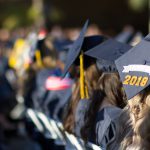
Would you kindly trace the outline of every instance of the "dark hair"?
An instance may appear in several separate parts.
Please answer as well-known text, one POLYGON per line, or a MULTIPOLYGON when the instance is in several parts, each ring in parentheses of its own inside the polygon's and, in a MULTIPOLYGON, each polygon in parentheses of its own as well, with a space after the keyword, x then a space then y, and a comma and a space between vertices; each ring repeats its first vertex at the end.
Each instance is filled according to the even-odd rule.
POLYGON ((42 62, 44 67, 47 68, 55 68, 56 66, 56 61, 58 58, 58 53, 54 47, 53 43, 53 39, 49 37, 46 37, 46 38, 40 41, 39 44, 38 48, 39 48, 41 55, 42 62))
POLYGON ((117 106, 121 108, 122 108, 125 106, 124 97, 124 93, 122 89, 122 85, 118 75, 117 73, 102 73, 102 74, 99 79, 97 84, 97 88, 93 93, 92 97, 91 98, 91 103, 89 109, 86 114, 85 117, 85 124, 81 130, 81 135, 84 140, 87 141, 89 136, 91 132, 94 133, 96 118, 96 114, 100 108, 101 105, 104 100, 107 99, 112 105, 117 106))
POLYGON ((64 127, 65 130, 70 133, 73 133, 74 129, 75 121, 75 110, 80 99, 80 91, 79 84, 79 80, 77 80, 74 86, 74 88, 71 99, 68 106, 67 111, 66 109, 67 113, 65 115, 63 123, 64 127))
MULTIPOLYGON (((78 103, 80 100, 80 87, 79 83, 80 85, 79 79, 78 79, 75 84, 74 89, 72 95, 72 97, 68 106, 68 109, 66 114, 64 118, 64 129, 70 133, 74 133, 73 132, 75 124, 75 113, 78 103)), ((90 96, 92 92, 96 87, 96 84, 101 73, 102 72, 98 71, 95 64, 92 65, 88 68, 87 69, 85 72, 85 82, 87 86, 89 94, 90 96)))

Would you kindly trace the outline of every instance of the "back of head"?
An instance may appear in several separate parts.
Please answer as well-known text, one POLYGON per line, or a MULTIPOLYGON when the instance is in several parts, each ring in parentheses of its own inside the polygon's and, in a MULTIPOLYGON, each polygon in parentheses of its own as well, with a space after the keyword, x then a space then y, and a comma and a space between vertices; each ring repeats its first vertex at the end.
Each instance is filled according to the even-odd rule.
MULTIPOLYGON (((80 97, 80 92, 79 79, 77 79, 77 80, 74 87, 73 93, 71 98, 70 103, 68 107, 68 111, 66 115, 64 120, 64 124, 65 130, 67 130, 69 132, 73 132, 73 131, 75 124, 75 115, 76 109, 81 98, 80 97)), ((96 89, 96 85, 98 81, 100 74, 101 76, 101 71, 98 70, 96 66, 96 64, 93 64, 91 65, 86 69, 84 73, 85 75, 85 84, 87 87, 89 96, 91 96, 92 92, 96 89)))
POLYGON ((52 68, 56 67, 57 53, 57 52, 54 47, 52 41, 52 39, 49 39, 47 36, 47 38, 40 41, 38 47, 38 48, 40 51, 42 59, 42 64, 43 62, 44 67, 48 68, 52 68))
POLYGON ((83 139, 87 140, 89 139, 87 139, 92 131, 94 132, 96 121, 96 115, 98 111, 99 111, 102 106, 102 103, 106 101, 110 104, 110 105, 115 106, 122 108, 125 106, 125 103, 123 99, 124 97, 124 93, 122 89, 122 85, 119 77, 117 73, 109 73, 103 72, 98 81, 97 86, 92 95, 92 98, 90 106, 85 117, 85 121, 86 121, 84 126, 81 130, 81 132, 83 139))
POLYGON ((97 84, 98 80, 102 73, 99 69, 98 71, 96 64, 95 63, 91 65, 85 70, 85 84, 87 85, 89 96, 91 96, 94 89, 95 90, 97 88, 97 84))
POLYGON ((123 108, 125 105, 125 101, 123 100, 124 96, 124 92, 122 88, 122 84, 119 77, 118 73, 114 73, 116 72, 112 73, 102 73, 102 74, 98 82, 97 88, 106 96, 103 97, 108 100, 110 104, 117 106, 121 108, 123 108))

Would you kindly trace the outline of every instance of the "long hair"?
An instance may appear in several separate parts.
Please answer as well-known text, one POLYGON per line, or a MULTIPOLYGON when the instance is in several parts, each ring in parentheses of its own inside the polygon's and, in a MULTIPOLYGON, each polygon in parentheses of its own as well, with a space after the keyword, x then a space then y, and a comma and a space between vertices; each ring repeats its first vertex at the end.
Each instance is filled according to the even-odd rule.
POLYGON ((125 105, 125 103, 123 99, 124 97, 124 93, 122 89, 122 85, 118 75, 117 73, 102 73, 102 74, 99 79, 97 84, 97 88, 93 93, 91 103, 89 109, 86 114, 85 119, 85 124, 83 128, 82 127, 81 132, 82 138, 86 141, 87 141, 89 136, 92 130, 94 134, 96 132, 94 132, 96 120, 96 115, 101 106, 103 101, 108 100, 110 104, 111 104, 115 106, 119 106, 117 107, 123 108, 125 105))
POLYGON ((98 80, 102 73, 102 71, 98 70, 96 65, 95 64, 91 64, 93 65, 90 65, 90 68, 89 66, 85 72, 85 85, 87 86, 88 90, 89 97, 91 97, 91 96, 93 92, 97 87, 97 84, 98 80))
MULTIPOLYGON (((64 129, 70 133, 73 133, 75 124, 75 113, 78 103, 80 100, 80 85, 79 80, 78 78, 75 84, 74 89, 72 93, 72 96, 70 102, 68 106, 68 109, 66 114, 64 118, 64 129)), ((101 73, 97 68, 95 64, 90 65, 86 70, 85 73, 85 84, 87 85, 89 96, 91 95, 92 91, 96 88, 96 84, 101 73)))
POLYGON ((67 111, 66 109, 67 113, 65 115, 63 124, 64 126, 64 128, 67 132, 72 133, 74 132, 75 116, 75 108, 76 108, 78 103, 80 99, 80 91, 79 84, 79 80, 77 80, 74 86, 74 88, 71 99, 68 106, 67 111))
POLYGON ((130 118, 132 122, 132 128, 133 132, 123 140, 121 144, 123 145, 124 149, 128 147, 131 147, 135 149, 140 149, 148 150, 150 146, 150 110, 150 87, 147 87, 146 89, 142 91, 142 92, 131 99, 130 99, 128 104, 129 108, 130 118))

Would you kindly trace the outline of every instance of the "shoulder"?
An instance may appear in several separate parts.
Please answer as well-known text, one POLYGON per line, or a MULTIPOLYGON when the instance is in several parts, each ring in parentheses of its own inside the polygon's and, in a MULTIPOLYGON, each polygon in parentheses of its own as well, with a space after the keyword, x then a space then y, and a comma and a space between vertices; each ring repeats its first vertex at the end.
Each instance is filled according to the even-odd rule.
POLYGON ((119 130, 116 128, 118 123, 116 120, 121 115, 122 111, 122 109, 115 107, 106 107, 104 108, 100 111, 99 112, 97 118, 96 129, 97 139, 97 143, 102 146, 105 147, 110 143, 115 140, 117 135, 115 135, 119 132, 115 130, 119 130))
POLYGON ((113 120, 117 118, 122 114, 123 110, 123 109, 113 106, 109 107, 104 108, 104 114, 108 116, 109 116, 110 119, 113 120))
POLYGON ((96 119, 97 117, 97 121, 106 121, 109 122, 107 121, 111 122, 111 121, 116 119, 117 118, 122 114, 123 110, 117 107, 113 106, 108 106, 110 107, 105 107, 102 109, 98 111, 97 115, 96 119))

